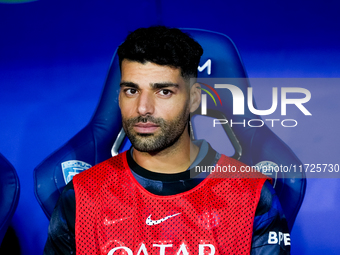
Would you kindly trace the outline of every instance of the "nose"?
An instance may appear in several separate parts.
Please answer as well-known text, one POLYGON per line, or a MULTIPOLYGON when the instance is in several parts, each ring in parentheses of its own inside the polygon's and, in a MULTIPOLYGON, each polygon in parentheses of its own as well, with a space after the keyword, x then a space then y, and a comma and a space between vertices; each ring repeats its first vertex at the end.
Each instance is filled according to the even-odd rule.
POLYGON ((154 113, 154 100, 152 94, 154 93, 146 91, 141 93, 138 99, 138 104, 137 109, 138 113, 140 116, 151 115, 154 113))

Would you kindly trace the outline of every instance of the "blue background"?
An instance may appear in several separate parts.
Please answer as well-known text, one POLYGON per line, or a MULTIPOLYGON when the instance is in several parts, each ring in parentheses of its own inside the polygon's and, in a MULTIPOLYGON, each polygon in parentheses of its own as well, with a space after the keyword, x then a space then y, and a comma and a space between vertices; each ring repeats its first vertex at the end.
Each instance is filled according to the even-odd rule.
MULTIPOLYGON (((47 156, 66 142, 86 125, 94 111, 104 83, 111 58, 116 48, 124 39, 128 32, 142 26, 161 24, 176 27, 201 28, 224 33, 234 41, 240 53, 249 77, 340 77, 340 19, 338 13, 340 5, 337 1, 248 1, 204 1, 164 0, 134 1, 42 0, 23 4, 0 4, 0 152, 16 167, 21 183, 21 195, 18 207, 11 224, 18 237, 22 254, 41 254, 47 235, 48 221, 34 197, 33 184, 33 169, 47 156)), ((292 233, 292 254, 340 254, 340 220, 338 215, 340 210, 340 179, 309 179, 307 186, 307 192, 292 233)), ((339 87, 315 86, 302 85, 311 91, 312 98, 307 107, 314 115, 307 120, 300 114, 302 124, 293 129, 276 128, 272 129, 287 143, 304 163, 338 163, 339 137, 337 130, 340 104, 337 99, 340 91, 339 87)), ((258 85, 255 97, 257 102, 266 100, 258 85)))

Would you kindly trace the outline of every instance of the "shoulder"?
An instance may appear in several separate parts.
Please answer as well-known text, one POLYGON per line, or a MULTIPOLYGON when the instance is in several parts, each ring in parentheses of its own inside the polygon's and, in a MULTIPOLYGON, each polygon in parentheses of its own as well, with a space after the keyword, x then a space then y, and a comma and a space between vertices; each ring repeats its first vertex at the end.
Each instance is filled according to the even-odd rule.
POLYGON ((223 154, 221 154, 221 156, 218 162, 218 163, 223 164, 230 164, 237 167, 238 166, 245 166, 247 165, 242 162, 238 160, 231 157, 227 156, 223 154))
POLYGON ((264 180, 269 180, 269 178, 258 171, 256 167, 252 167, 242 162, 222 154, 221 157, 216 164, 214 168, 214 169, 217 174, 214 174, 218 177, 223 178, 228 178, 243 179, 244 182, 250 182, 252 183, 257 182, 261 185, 266 181, 264 180))
POLYGON ((123 152, 100 163, 99 163, 92 167, 74 176, 73 181, 75 185, 76 185, 83 181, 87 182, 92 181, 99 175, 104 175, 111 174, 114 170, 123 169, 127 166, 126 157, 126 152, 123 152))

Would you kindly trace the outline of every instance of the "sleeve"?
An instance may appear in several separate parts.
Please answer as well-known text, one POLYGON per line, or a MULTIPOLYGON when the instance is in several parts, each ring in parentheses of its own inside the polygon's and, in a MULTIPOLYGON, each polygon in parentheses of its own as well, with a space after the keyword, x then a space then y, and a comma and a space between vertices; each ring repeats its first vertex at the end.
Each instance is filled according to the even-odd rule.
POLYGON ((290 235, 286 219, 285 217, 278 198, 271 184, 267 181, 266 181, 261 191, 261 196, 257 208, 255 215, 253 229, 252 246, 251 251, 251 255, 281 255, 290 254, 290 235))
POLYGON ((73 184, 71 180, 64 189, 59 199, 51 217, 48 229, 48 236, 47 241, 45 245, 44 251, 44 255, 61 255, 76 254, 75 235, 75 194, 73 184))

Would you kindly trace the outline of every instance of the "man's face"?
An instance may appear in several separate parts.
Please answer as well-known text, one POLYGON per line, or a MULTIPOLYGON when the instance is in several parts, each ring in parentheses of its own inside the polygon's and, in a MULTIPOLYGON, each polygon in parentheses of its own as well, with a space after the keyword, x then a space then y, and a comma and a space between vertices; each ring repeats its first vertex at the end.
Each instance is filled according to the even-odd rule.
POLYGON ((143 64, 133 61, 123 60, 121 67, 121 88, 119 98, 119 104, 122 115, 123 127, 134 148, 143 152, 158 152, 164 150, 178 141, 186 129, 188 119, 190 114, 189 101, 189 86, 181 75, 180 69, 167 66, 162 66, 149 62, 143 64))

